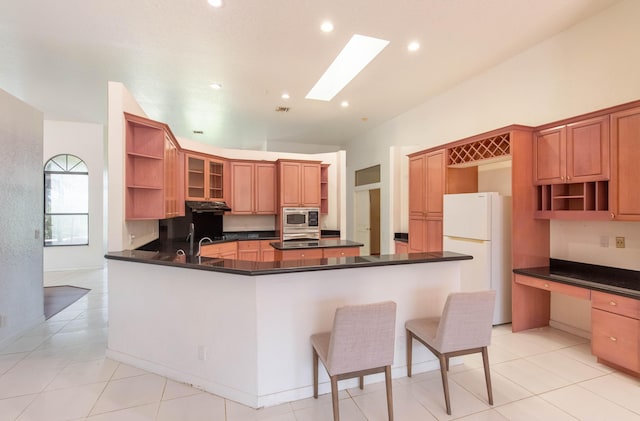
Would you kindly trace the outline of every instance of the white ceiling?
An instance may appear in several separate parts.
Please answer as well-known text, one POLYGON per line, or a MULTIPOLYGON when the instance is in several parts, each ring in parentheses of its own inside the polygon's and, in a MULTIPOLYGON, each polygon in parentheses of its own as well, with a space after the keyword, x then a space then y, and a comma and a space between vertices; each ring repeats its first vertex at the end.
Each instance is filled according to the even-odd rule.
POLYGON ((44 112, 47 119, 107 123, 107 81, 122 82, 151 118, 168 123, 176 135, 224 147, 251 148, 272 141, 341 145, 355 136, 403 112, 467 78, 482 71, 608 7, 618 0, 225 0, 225 7, 214 9, 203 0, 0 0, 0 87, 44 112), (330 102, 304 100, 306 94, 354 33, 390 40, 389 46, 330 102), (336 26, 331 34, 322 33, 318 27, 327 18, 336 26), (414 39, 423 45, 417 53, 409 53, 405 47, 414 39), (223 89, 215 92, 208 85, 221 82, 223 89), (291 107, 288 113, 274 112, 277 106, 291 107), (286 90, 292 97, 285 101, 279 97, 286 90), (341 100, 349 100, 350 108, 339 107, 341 100))

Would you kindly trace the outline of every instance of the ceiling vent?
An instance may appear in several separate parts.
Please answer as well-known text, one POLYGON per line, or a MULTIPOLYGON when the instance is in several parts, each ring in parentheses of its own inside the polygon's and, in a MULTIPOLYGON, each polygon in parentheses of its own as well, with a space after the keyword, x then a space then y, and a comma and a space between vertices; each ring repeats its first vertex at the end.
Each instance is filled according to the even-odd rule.
POLYGON ((280 106, 275 109, 276 112, 288 112, 290 109, 290 107, 289 107, 280 106))

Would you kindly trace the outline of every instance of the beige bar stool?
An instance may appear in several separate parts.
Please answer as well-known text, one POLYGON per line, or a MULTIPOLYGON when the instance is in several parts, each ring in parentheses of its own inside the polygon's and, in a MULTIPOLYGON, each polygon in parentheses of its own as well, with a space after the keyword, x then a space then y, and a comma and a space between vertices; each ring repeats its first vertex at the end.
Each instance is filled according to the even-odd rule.
POLYGON ((388 412, 389 421, 393 421, 393 411, 391 369, 394 357, 396 305, 393 301, 377 303, 342 307, 336 310, 332 331, 311 335, 311 342, 313 349, 313 366, 314 398, 318 398, 318 358, 322 361, 330 377, 333 408, 334 421, 339 421, 338 380, 359 377, 359 386, 363 389, 363 376, 383 372, 385 376, 388 412))
POLYGON ((410 320, 406 322, 407 376, 411 378, 412 352, 412 339, 416 339, 430 350, 439 359, 447 413, 451 416, 451 410, 447 374, 449 366, 449 358, 457 356, 481 352, 482 353, 489 405, 493 405, 493 399, 487 348, 490 344, 496 292, 493 290, 485 291, 451 293, 447 298, 441 318, 427 318, 410 320))

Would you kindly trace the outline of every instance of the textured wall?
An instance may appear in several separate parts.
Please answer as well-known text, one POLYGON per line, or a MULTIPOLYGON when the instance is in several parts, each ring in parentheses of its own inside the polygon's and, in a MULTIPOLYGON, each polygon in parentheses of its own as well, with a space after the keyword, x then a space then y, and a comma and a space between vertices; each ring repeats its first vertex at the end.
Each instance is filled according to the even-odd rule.
POLYGON ((0 190, 2 197, 0 201, 0 290, 0 344, 43 319, 43 248, 42 244, 43 204, 43 174, 42 170, 43 130, 43 116, 41 112, 31 107, 0 89, 0 140, 3 152, 0 156, 0 190))

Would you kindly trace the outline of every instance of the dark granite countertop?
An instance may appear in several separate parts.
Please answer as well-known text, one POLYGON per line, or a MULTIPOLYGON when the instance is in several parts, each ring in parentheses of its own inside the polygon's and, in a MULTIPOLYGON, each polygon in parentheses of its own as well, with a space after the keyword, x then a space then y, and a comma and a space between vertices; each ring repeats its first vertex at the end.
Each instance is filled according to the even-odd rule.
POLYGON ((364 244, 357 242, 346 240, 325 240, 322 239, 318 240, 293 240, 282 242, 273 242, 269 244, 277 250, 315 249, 313 248, 333 248, 356 247, 362 247, 364 244))
POLYGON ((640 298, 640 271, 629 270, 562 260, 558 259, 550 259, 550 266, 516 269, 513 270, 514 273, 591 289, 626 296, 633 298, 640 298))
POLYGON ((153 251, 137 250, 127 250, 119 252, 109 252, 104 257, 109 259, 186 268, 230 273, 249 276, 338 269, 426 263, 466 260, 471 260, 472 256, 451 252, 436 252, 393 255, 361 256, 265 262, 244 261, 240 260, 198 257, 178 256, 174 253, 165 253, 153 251))

